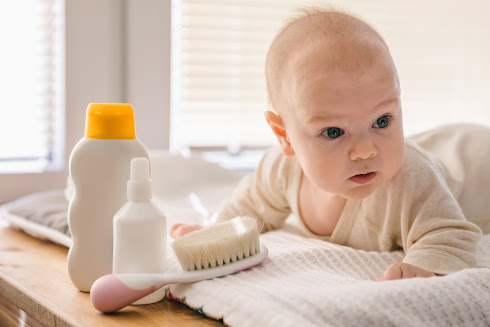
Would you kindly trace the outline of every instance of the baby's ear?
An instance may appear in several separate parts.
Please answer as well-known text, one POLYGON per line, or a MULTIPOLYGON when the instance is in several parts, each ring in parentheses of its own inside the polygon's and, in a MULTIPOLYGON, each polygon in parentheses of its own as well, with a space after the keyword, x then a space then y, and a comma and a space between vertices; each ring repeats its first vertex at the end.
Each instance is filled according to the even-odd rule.
POLYGON ((265 117, 268 123, 279 142, 281 146, 284 155, 289 156, 294 156, 295 154, 294 150, 291 144, 286 132, 284 123, 280 116, 275 113, 271 111, 265 111, 265 117))

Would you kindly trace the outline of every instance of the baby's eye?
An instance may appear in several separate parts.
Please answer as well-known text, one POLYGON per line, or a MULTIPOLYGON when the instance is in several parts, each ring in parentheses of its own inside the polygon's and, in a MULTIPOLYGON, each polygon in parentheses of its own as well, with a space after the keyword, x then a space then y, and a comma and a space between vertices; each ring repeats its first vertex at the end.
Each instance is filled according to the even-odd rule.
POLYGON ((326 137, 331 139, 335 139, 345 133, 339 128, 335 127, 330 127, 332 128, 328 128, 323 131, 322 130, 322 135, 326 137))
POLYGON ((386 128, 389 124, 390 120, 390 116, 386 115, 377 119, 375 123, 371 126, 374 128, 386 128))

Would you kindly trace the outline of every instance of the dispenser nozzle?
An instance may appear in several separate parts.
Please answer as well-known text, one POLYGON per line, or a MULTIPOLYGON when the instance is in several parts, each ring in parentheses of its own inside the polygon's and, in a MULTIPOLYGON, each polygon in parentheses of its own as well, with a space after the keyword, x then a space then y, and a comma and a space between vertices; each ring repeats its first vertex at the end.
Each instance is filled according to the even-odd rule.
POLYGON ((134 181, 145 181, 149 179, 149 163, 147 158, 141 157, 137 157, 139 158, 133 158, 131 162, 131 180, 134 181))
POLYGON ((152 198, 151 185, 151 181, 149 178, 149 162, 147 158, 143 157, 139 157, 137 158, 133 158, 131 162, 131 177, 127 185, 127 190, 128 200, 133 201, 147 201, 152 198))

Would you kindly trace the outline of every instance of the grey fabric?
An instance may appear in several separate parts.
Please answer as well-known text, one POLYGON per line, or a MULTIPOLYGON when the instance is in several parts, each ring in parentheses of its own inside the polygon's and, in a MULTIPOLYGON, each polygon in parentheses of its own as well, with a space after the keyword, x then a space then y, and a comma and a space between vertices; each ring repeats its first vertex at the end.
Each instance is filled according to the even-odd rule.
POLYGON ((5 207, 10 213, 23 218, 31 222, 51 228, 61 232, 69 236, 71 236, 68 225, 67 218, 68 202, 65 197, 63 189, 58 190, 46 191, 25 196, 24 196, 6 204, 5 207))

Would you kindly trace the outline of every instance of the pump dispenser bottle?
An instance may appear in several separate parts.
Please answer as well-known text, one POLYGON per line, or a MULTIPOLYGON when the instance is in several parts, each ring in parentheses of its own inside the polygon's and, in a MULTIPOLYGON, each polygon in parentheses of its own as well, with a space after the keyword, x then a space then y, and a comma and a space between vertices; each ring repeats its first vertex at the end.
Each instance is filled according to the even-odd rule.
MULTIPOLYGON (((166 217, 152 201, 151 181, 149 177, 149 161, 145 158, 136 158, 131 161, 131 178, 127 184, 127 196, 128 200, 114 216, 113 273, 164 273, 166 268, 166 217)), ((146 304, 158 302, 165 296, 165 288, 163 288, 132 304, 146 304)))

